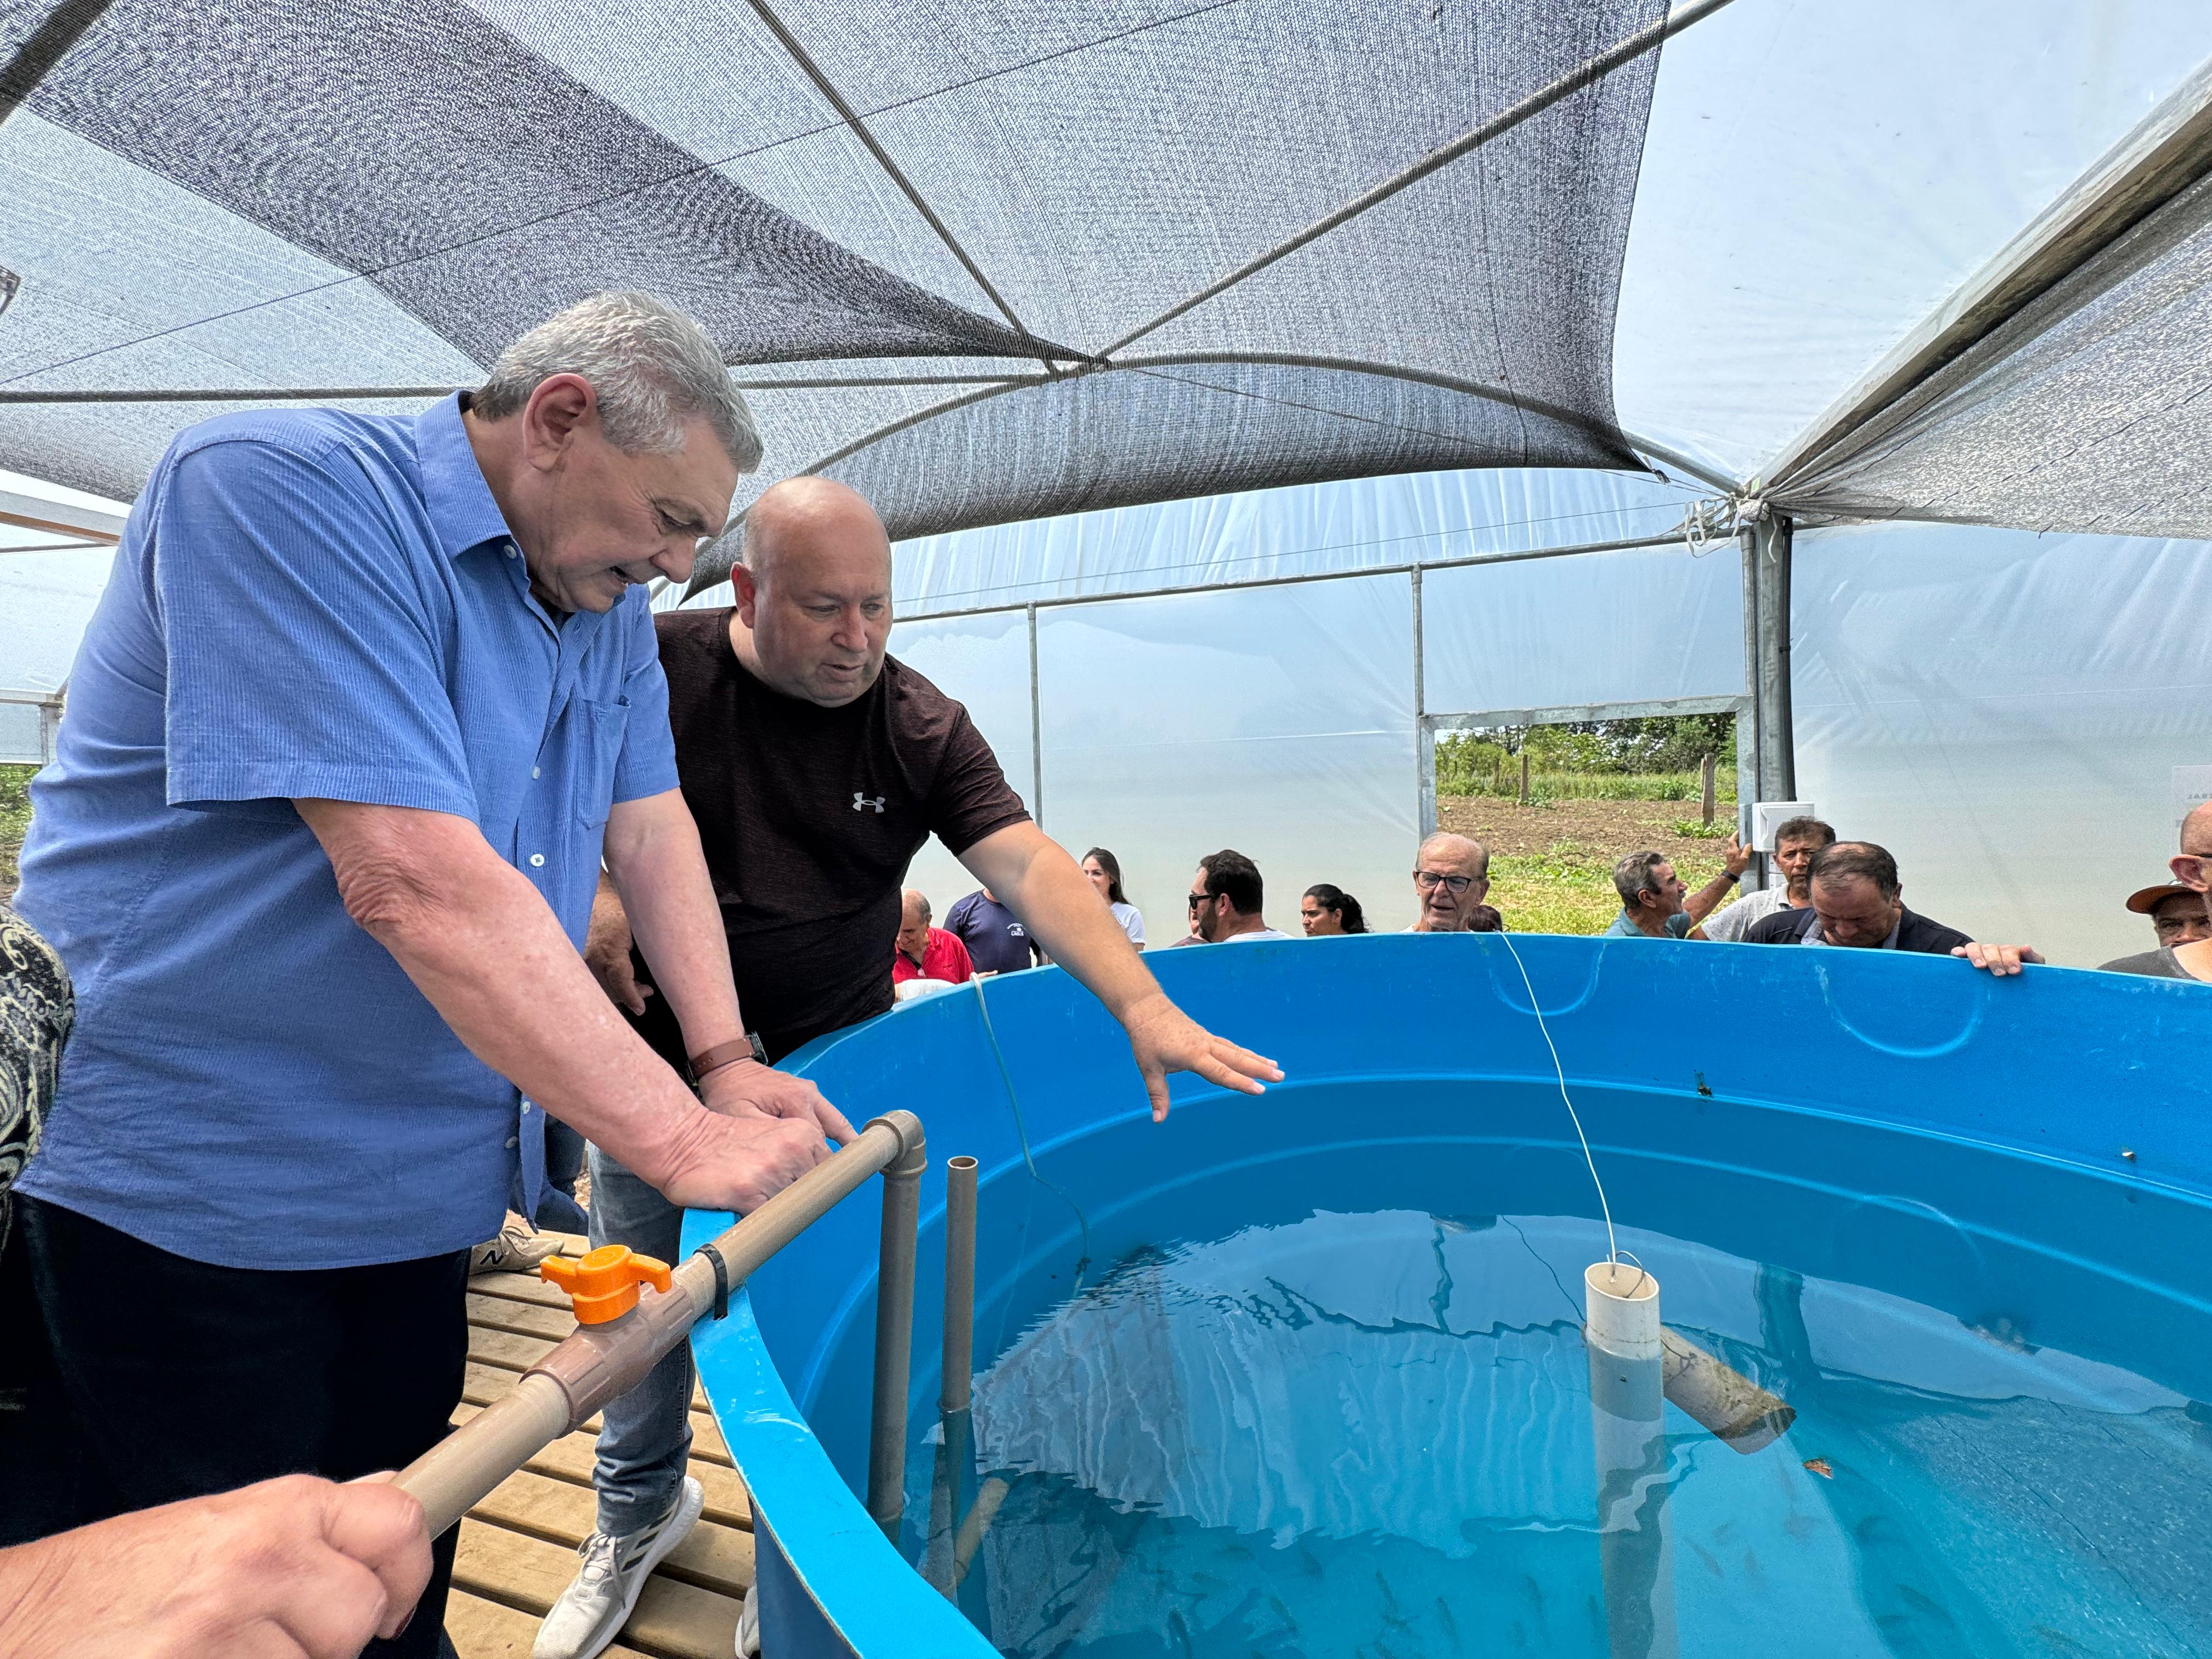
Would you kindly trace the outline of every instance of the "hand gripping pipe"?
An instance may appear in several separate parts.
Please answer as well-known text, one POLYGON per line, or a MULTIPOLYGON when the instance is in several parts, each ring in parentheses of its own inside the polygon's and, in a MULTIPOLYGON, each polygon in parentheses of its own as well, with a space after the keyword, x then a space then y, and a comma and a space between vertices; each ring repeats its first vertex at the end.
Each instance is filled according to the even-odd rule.
MULTIPOLYGON (((440 1535, 546 1445, 578 1428, 606 1402, 628 1391, 712 1309, 717 1298, 717 1276, 710 1258, 696 1253, 672 1270, 668 1292, 641 1291, 635 1309, 605 1323, 582 1327, 525 1372, 514 1389, 455 1431, 395 1477, 423 1505, 431 1536, 440 1535)), ((878 1511, 873 1470, 888 1461, 895 1474, 903 1449, 918 1179, 927 1158, 922 1127, 914 1114, 899 1109, 871 1120, 855 1141, 795 1181, 713 1241, 733 1288, 879 1170, 886 1173, 882 1301, 893 1302, 896 1319, 879 1314, 875 1434, 896 1436, 887 1459, 880 1442, 871 1445, 871 1511, 878 1511), (881 1394, 889 1370, 896 1370, 896 1399, 887 1402, 881 1394), (905 1215, 902 1242, 893 1224, 894 1212, 905 1215), (896 1350, 895 1367, 886 1366, 885 1341, 896 1350)))

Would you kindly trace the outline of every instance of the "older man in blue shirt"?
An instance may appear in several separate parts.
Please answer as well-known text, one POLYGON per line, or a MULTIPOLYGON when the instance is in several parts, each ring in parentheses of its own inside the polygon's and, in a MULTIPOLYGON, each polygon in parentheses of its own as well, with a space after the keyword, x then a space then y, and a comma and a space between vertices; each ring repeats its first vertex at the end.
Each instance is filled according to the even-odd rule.
MULTIPOLYGON (((503 355, 483 389, 404 418, 315 410, 232 415, 190 428, 169 447, 133 511, 110 583, 79 654, 57 761, 38 780, 18 906, 59 950, 76 983, 80 1016, 42 1147, 16 1189, 37 1296, 110 1512, 303 1470, 343 1479, 406 1462, 440 1437, 461 1393, 466 1248, 497 1231, 518 1157, 520 1095, 580 1130, 678 1202, 750 1210, 852 1132, 811 1087, 747 1060, 723 929, 676 772, 645 580, 687 576, 699 541, 722 530, 739 473, 758 464, 759 440, 713 345, 690 319, 642 295, 601 295, 538 328, 503 355), (612 1009, 579 957, 603 855, 688 1039, 716 1058, 696 1096, 612 1009)), ((422 1612, 394 1651, 434 1651, 452 1540, 422 1612)))

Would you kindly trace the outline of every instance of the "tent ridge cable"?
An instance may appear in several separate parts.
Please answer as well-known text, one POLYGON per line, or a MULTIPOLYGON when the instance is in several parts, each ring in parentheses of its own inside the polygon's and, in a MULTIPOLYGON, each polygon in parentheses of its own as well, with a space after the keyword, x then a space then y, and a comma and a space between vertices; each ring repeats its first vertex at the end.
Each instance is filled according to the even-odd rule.
POLYGON ((1109 361, 1116 353, 1498 137, 1504 134, 1625 64, 1661 46, 1666 40, 1730 3, 1730 0, 1690 0, 1656 23, 1638 32, 1424 157, 1109 344, 1097 355, 1109 361))
POLYGON ((1079 359, 1080 355, 1048 345, 1034 335, 870 130, 858 111, 843 96, 766 0, 748 0, 748 3, 789 56, 925 221, 933 233, 1004 317, 1017 335, 1036 348, 1036 356, 1049 366, 1058 354, 1079 359))

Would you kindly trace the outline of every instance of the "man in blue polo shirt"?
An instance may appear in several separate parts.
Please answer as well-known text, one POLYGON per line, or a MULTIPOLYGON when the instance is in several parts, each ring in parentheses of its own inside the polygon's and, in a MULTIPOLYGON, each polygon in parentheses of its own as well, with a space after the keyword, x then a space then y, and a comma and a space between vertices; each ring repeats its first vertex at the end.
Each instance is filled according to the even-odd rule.
MULTIPOLYGON (((687 577, 699 539, 719 532, 760 441, 712 343, 691 321, 644 295, 600 295, 539 326, 502 355, 483 388, 406 418, 311 410, 240 413, 191 428, 168 448, 138 501, 74 671, 58 760, 39 778, 18 907, 58 950, 76 982, 79 1016, 41 1147, 15 1190, 35 1293, 109 1513, 301 1470, 344 1479, 406 1463, 442 1434, 463 1382, 466 1249, 497 1231, 519 1152, 520 1094, 581 1131, 677 1202, 750 1211, 852 1133, 816 1091, 749 1059, 718 908, 677 777, 645 580, 687 577), (705 1105, 613 1011, 580 957, 603 856, 634 923, 695 1056, 705 1105)), ((435 1651, 452 1538, 420 1612, 392 1652, 435 1651)))

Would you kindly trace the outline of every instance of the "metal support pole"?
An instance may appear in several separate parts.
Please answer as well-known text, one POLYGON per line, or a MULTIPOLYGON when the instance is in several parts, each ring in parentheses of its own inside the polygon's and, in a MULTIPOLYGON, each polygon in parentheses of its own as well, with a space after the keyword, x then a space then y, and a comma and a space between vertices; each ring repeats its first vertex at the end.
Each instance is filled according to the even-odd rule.
POLYGON ((919 1178, 927 1162, 925 1147, 917 1139, 884 1175, 867 1504, 871 1515, 896 1543, 904 1508, 904 1469, 920 1197, 919 1178))
POLYGON ((1438 827, 1435 762, 1435 732, 1426 715, 1423 571, 1417 567, 1410 572, 1411 651, 1413 725, 1416 739, 1417 824, 1423 840, 1435 832, 1438 827))
MULTIPOLYGON (((1790 702, 1790 628, 1792 524, 1789 518, 1769 509, 1739 532, 1743 560, 1746 681, 1752 705, 1747 716, 1739 719, 1739 801, 1795 799, 1794 738, 1790 702)), ((1771 884, 1767 857, 1762 854, 1754 860, 1762 888, 1771 884)))
POLYGON ((1032 798, 1030 803, 1033 817, 1041 830, 1044 823, 1043 781, 1042 758, 1042 731, 1037 606, 1033 603, 1026 606, 1029 657, 1029 686, 1032 740, 1032 798))
POLYGON ((1758 596, 1757 677, 1751 688, 1759 712, 1759 799, 1772 800, 1796 799, 1795 763, 1790 690, 1790 580, 1793 527, 1789 517, 1770 511, 1754 526, 1754 571, 1758 596))

